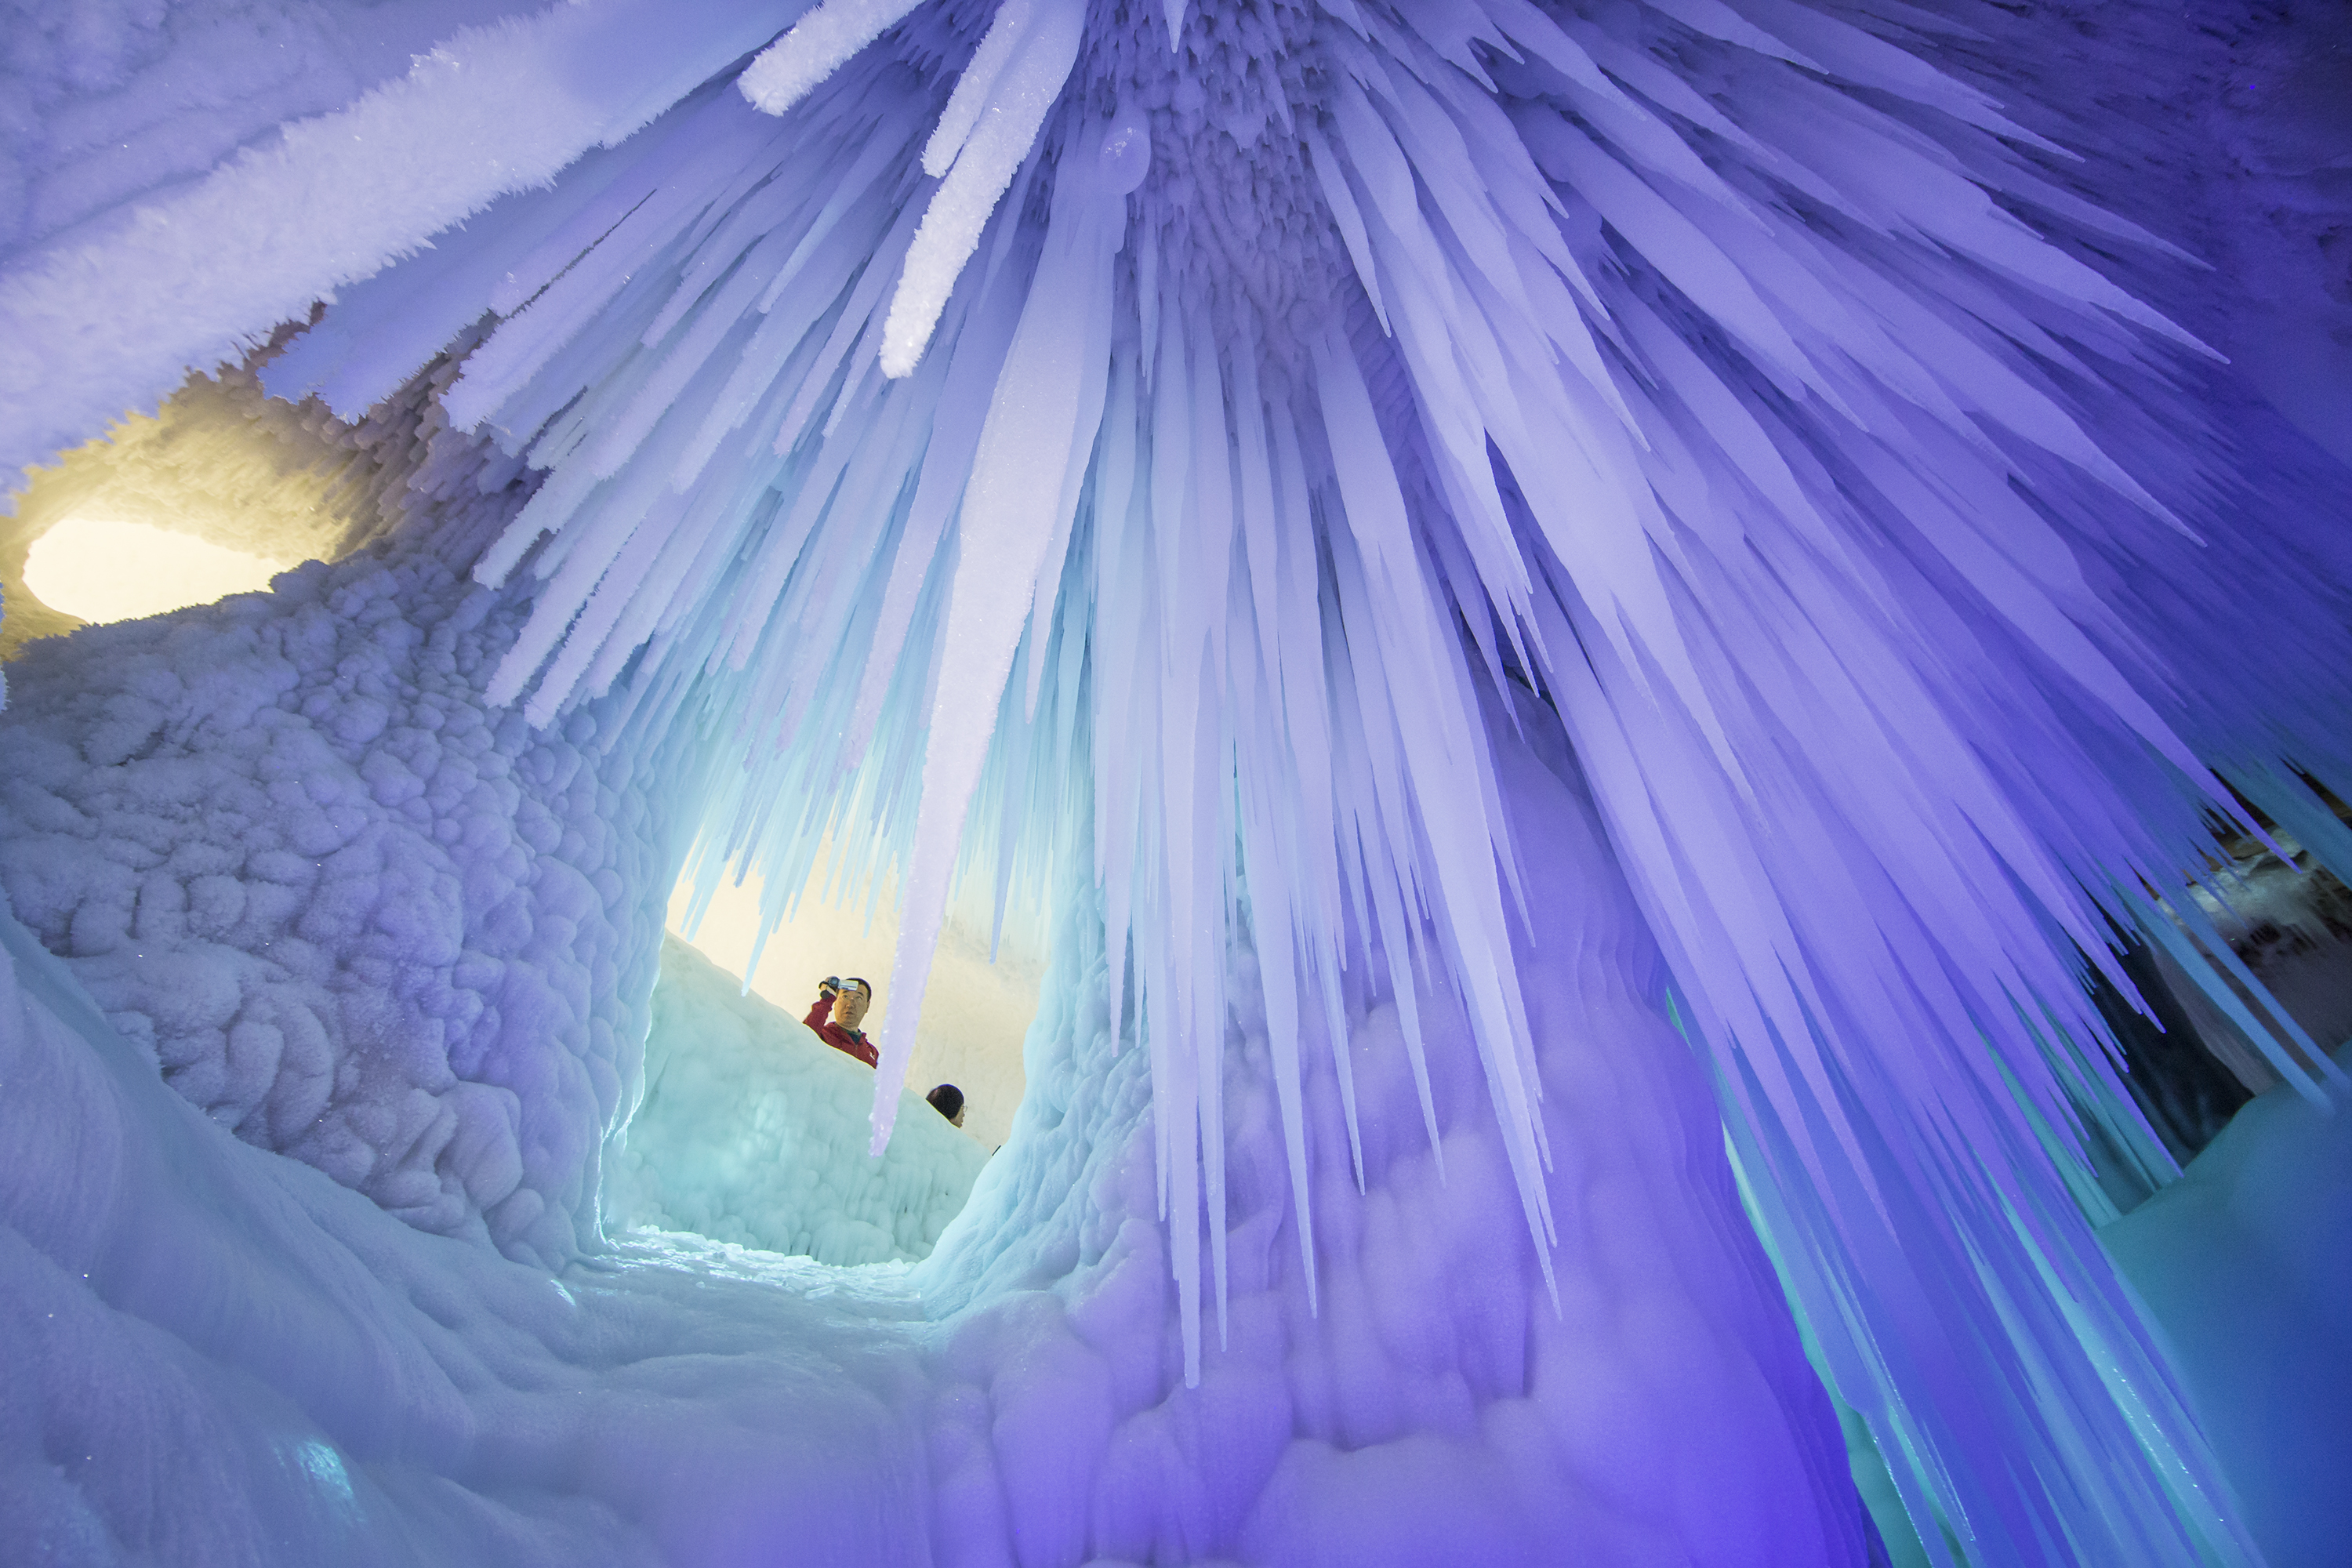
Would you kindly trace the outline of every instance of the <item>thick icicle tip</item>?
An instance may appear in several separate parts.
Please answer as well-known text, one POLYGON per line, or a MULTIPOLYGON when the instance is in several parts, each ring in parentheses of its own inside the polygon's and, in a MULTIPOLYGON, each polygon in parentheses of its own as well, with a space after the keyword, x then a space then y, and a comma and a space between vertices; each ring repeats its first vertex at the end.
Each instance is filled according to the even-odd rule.
POLYGON ((845 63, 913 10, 920 0, 826 0, 756 58, 737 80, 738 89, 753 106, 771 115, 783 114, 845 63))
POLYGON ((1149 117, 1137 110, 1128 110, 1115 121, 1102 141, 1097 160, 1104 190, 1110 195, 1123 196, 1131 194, 1141 185, 1150 171, 1152 152, 1149 117))

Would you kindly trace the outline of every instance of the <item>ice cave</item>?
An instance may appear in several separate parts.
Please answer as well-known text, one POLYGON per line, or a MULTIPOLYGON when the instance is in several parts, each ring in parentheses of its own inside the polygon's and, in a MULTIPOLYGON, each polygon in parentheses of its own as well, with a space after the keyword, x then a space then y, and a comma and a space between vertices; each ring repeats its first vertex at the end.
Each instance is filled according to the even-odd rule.
POLYGON ((14 0, 0 40, 0 1563, 42 1565, 1497 1568, 2338 1568, 2352 1538, 2352 10, 2311 0, 14 0))

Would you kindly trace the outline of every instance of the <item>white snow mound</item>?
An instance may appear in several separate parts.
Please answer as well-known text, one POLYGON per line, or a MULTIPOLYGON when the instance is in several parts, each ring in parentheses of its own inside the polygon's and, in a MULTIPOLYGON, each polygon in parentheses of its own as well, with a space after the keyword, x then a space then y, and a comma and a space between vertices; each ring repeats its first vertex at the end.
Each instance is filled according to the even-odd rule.
POLYGON ((673 935, 665 938, 647 1044, 643 1100, 609 1153, 603 1210, 606 1226, 685 1232, 836 1265, 915 1260, 928 1256, 947 1224, 961 1210, 988 1154, 978 1142, 946 1121, 916 1094, 902 1090, 896 1132, 885 1155, 867 1156, 873 1070, 825 1044, 795 1017, 755 995, 743 995, 735 978, 673 935))

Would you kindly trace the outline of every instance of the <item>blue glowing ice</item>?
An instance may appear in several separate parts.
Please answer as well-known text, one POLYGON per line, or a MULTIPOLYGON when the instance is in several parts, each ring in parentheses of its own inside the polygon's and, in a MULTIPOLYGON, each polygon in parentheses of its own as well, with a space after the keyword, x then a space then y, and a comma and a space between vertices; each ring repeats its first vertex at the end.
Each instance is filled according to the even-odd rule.
MULTIPOLYGON (((381 574, 465 567, 463 693, 407 648, 352 653, 400 712, 453 710, 518 782, 505 815, 553 814, 551 843, 508 846, 519 865, 597 847, 595 897, 520 878, 509 939, 497 920, 453 924, 442 990, 554 915, 594 953, 535 958, 578 994, 572 1047, 539 1094, 513 1041, 479 1071, 434 1037, 395 1086, 423 1125, 495 1080, 520 1100, 504 1134, 446 1132, 447 1161, 400 1167, 418 1136, 352 1100, 341 1166, 291 1132, 247 1135, 367 1186, 396 1176, 451 1210, 428 1227, 509 1243, 486 1209, 518 1190, 552 1260, 593 1233, 596 1144, 630 1099, 643 899, 677 864, 686 824, 783 889, 799 886, 821 842, 895 874, 905 903, 872 1116, 888 1145, 935 939, 959 875, 1059 898, 1066 922, 1059 991, 1032 1041, 1041 1108, 941 1244, 926 1310, 969 1314, 944 1352, 934 1477, 940 1519, 1028 1562, 1306 1550, 1274 1523, 1286 1499, 1318 1521, 1441 1497, 1475 1432, 1490 1454, 1550 1452, 1500 1414, 1511 1379, 1482 1361, 1459 1406, 1411 1384, 1373 1415, 1349 1405, 1397 1366, 1464 1365, 1488 1352, 1384 1325, 1350 1360, 1369 1299, 1483 1321, 1410 1258, 1435 1231, 1381 1230, 1384 1203, 1442 1216, 1507 1259, 1512 1310, 1642 1310, 1608 1185, 1688 1140, 1690 1226, 1731 1214, 1731 1178, 1671 1072, 1629 1096, 1642 1158, 1606 1153, 1562 1074, 1607 1061, 1559 1032, 1622 1029, 1633 1052, 1697 1052, 1741 1186, 1838 1394, 1867 1422, 1925 1550, 1996 1563, 2251 1561, 2204 1443, 2075 1196, 2085 1120, 2145 1141, 2084 980, 2137 931, 2232 1010, 2280 1073, 2315 1102, 2344 1077, 2176 893, 2248 802, 2352 874, 2341 560, 2305 458, 2244 432, 2189 259, 2077 176, 2077 129, 2026 92, 1998 99, 1990 32, 1883 0, 830 0, 746 17, 739 6, 603 0, 466 31, 409 74, 0 277, 0 459, 26 460, 331 295, 263 374, 357 424, 436 366, 441 445, 420 452, 381 574), (1223 1410, 1236 1478, 1156 1521, 1120 1510, 1223 1410), (628 773, 629 834, 589 837, 593 790, 546 770, 628 773), (1078 1467, 1036 1403, 1059 1388, 1109 1457, 1078 1467), (1112 1331, 1075 1281, 1114 1279, 1139 1328, 1112 1331)), ((1771 1395, 1737 1407, 1756 1492, 1660 1500, 1636 1457, 1599 1467, 1630 1489, 1586 1521, 1735 1562, 1743 1500, 1832 1561, 1861 1551, 1849 1497, 1790 1525, 1758 1499, 1820 1486, 1826 1428, 1747 1244, 1727 1242, 1674 1298, 1696 1363, 1725 1387, 1752 1363, 1771 1395)), ((0 799, 12 842, 137 837, 83 773, 123 718, 75 703, 84 679, 150 726, 120 816, 171 790, 191 700, 77 653, 15 721, 54 776, 0 799)), ((12 900, 118 1014, 150 1017, 143 921, 191 877, 121 855, 103 952, 85 950, 78 850, 0 853, 12 900)), ((422 864, 483 815, 420 764, 370 795, 354 785, 338 849, 399 812, 422 864)), ((268 1102, 268 1071, 234 1069, 230 1014, 172 1034, 174 1071, 268 1102)), ((325 735, 317 772, 372 781, 379 741, 332 689, 288 731, 325 735)), ((342 668, 262 608, 229 617, 294 686, 342 668)), ((343 956, 385 922, 324 917, 310 941, 371 996, 343 956)), ((1671 1383, 1656 1344, 1605 1342, 1635 1363, 1613 1409, 1671 1383)), ((1564 1393, 1528 1374, 1553 1439, 1588 1460, 1564 1393)), ((1493 1552, 1563 1527, 1496 1503, 1493 1552)))

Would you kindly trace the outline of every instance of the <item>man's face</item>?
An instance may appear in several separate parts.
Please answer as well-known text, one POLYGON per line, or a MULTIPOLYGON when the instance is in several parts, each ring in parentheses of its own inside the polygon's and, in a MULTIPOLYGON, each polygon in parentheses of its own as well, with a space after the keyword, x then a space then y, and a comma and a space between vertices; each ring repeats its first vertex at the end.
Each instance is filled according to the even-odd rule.
POLYGON ((855 984, 845 984, 839 992, 835 1007, 835 1017, 843 1027, 855 1030, 860 1026, 870 1005, 870 996, 864 987, 855 984))

